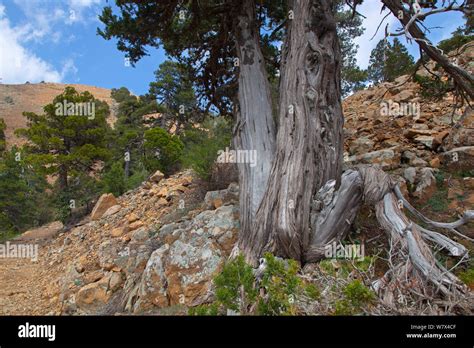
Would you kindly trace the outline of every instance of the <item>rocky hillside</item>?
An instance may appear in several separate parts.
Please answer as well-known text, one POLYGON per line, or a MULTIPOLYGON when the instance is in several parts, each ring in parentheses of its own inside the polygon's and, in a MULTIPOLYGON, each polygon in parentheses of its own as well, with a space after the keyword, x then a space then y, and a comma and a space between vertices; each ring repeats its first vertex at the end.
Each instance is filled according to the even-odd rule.
POLYGON ((88 91, 98 99, 107 102, 111 109, 111 115, 108 122, 113 125, 115 117, 114 115, 115 101, 110 97, 111 90, 103 88, 92 86, 77 84, 39 83, 28 83, 14 85, 4 84, 0 84, 0 118, 4 119, 7 126, 6 132, 7 145, 21 144, 23 140, 14 135, 14 129, 26 127, 26 119, 22 114, 24 111, 41 113, 44 105, 51 103, 55 96, 63 92, 65 87, 69 86, 73 87, 80 92, 88 91))
MULTIPOLYGON (((399 177, 406 194, 422 203, 428 201, 437 191, 436 175, 439 179, 446 170, 458 177, 450 179, 450 198, 462 196, 461 202, 452 204, 450 208, 460 211, 468 208, 472 209, 474 202, 471 176, 474 176, 474 113, 471 107, 457 106, 455 98, 449 93, 441 101, 423 97, 420 86, 411 80, 409 76, 401 76, 392 83, 384 83, 356 93, 344 101, 345 131, 345 165, 349 166, 360 163, 377 164, 399 177)), ((472 73, 474 69, 474 45, 465 45, 457 59, 458 63, 472 73)), ((419 73, 426 74, 424 67, 419 73)), ((434 64, 428 64, 433 68, 434 64)))
POLYGON ((150 312, 176 305, 190 306, 202 303, 210 296, 210 281, 229 254, 237 237, 238 227, 238 211, 235 205, 238 195, 238 188, 235 184, 226 190, 207 193, 203 204, 203 196, 196 179, 191 172, 184 172, 167 179, 158 172, 140 187, 116 199, 113 195, 103 195, 90 216, 73 229, 66 231, 57 223, 49 228, 49 234, 45 234, 43 229, 29 231, 17 239, 16 243, 36 241, 42 243, 38 262, 25 267, 17 260, 4 260, 0 262, 0 275, 2 286, 0 290, 0 314, 88 314, 125 312, 136 313, 150 312), (16 283, 17 278, 23 278, 19 269, 25 272, 24 277, 31 280, 23 284, 16 283), (26 300, 32 300, 27 308, 21 304, 26 300))

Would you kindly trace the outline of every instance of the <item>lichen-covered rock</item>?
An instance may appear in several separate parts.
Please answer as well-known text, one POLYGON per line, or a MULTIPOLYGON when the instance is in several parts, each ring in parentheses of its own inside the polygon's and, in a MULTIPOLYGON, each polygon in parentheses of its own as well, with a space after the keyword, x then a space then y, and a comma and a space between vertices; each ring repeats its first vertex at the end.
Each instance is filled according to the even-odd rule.
POLYGON ((400 164, 400 160, 401 156, 398 147, 392 147, 394 148, 385 149, 371 152, 355 156, 349 157, 346 162, 349 164, 361 163, 368 164, 376 164, 380 165, 384 169, 393 169, 397 168, 400 164))
POLYGON ((227 204, 235 204, 238 200, 238 186, 234 184, 230 184, 229 188, 222 190, 215 191, 211 191, 207 192, 205 197, 204 202, 206 209, 215 209, 227 204))
POLYGON ((443 166, 449 166, 453 170, 472 170, 474 167, 474 146, 464 146, 455 148, 440 154, 439 157, 443 166))
POLYGON ((436 191, 437 188, 436 183, 436 179, 434 175, 434 170, 431 168, 421 168, 418 175, 417 180, 416 188, 413 196, 417 198, 422 202, 426 202, 430 198, 431 198, 436 191))
POLYGON ((79 290, 76 296, 76 304, 79 309, 87 313, 96 313, 102 309, 107 303, 110 298, 111 294, 108 290, 109 283, 107 278, 103 278, 103 279, 97 282, 86 285, 79 290))
MULTIPOLYGON (((232 205, 227 205, 214 210, 203 211, 194 218, 180 225, 174 223, 161 227, 159 237, 167 240, 171 240, 170 244, 166 243, 153 252, 147 262, 141 278, 134 291, 129 291, 135 299, 134 305, 129 307, 130 311, 137 313, 149 310, 154 307, 161 307, 179 304, 190 306, 204 303, 211 295, 212 279, 226 260, 236 240, 239 226, 238 217, 238 208, 232 205), (174 235, 174 239, 169 238, 174 235)), ((129 303, 133 302, 129 296, 129 303)))

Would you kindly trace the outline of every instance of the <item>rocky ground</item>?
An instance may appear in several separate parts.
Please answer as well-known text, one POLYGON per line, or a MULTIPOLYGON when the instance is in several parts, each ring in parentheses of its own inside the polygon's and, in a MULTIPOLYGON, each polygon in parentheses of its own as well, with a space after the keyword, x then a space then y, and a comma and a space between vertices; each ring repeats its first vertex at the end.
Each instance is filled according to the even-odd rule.
MULTIPOLYGON (((204 193, 200 182, 191 171, 184 171, 166 179, 158 172, 136 189, 116 198, 111 195, 102 195, 91 215, 69 230, 57 223, 25 233, 14 242, 40 243, 38 262, 21 259, 0 259, 0 314, 186 314, 188 308, 205 302, 212 298, 212 279, 222 267, 236 240, 239 228, 238 185, 234 183, 224 190, 204 193)), ((438 102, 421 97, 419 86, 403 76, 393 83, 387 83, 356 93, 344 101, 345 118, 345 166, 349 167, 358 163, 379 164, 399 181, 406 196, 424 213, 440 220, 453 220, 461 211, 474 208, 474 114, 465 108, 454 109, 454 101, 451 95, 438 102)), ((357 238, 366 242, 366 255, 383 254, 385 236, 377 225, 370 209, 364 207, 349 239, 357 238)), ((308 267, 301 276, 316 281, 331 278, 318 267, 308 267)), ((322 285, 327 293, 342 281, 333 275, 332 282, 322 285)), ((383 264, 371 269, 373 278, 384 273, 383 264)), ((474 238, 474 227, 471 223, 462 230, 469 237, 474 238)), ((465 52, 461 59, 472 63, 473 50, 465 52)), ((473 250, 472 243, 456 236, 450 236, 473 250)), ((317 310, 330 312, 323 300, 317 310)), ((430 308, 429 314, 437 314, 437 309, 430 308)), ((338 270, 337 262, 330 266, 338 270)), ((388 313, 381 310, 374 313, 388 313)))

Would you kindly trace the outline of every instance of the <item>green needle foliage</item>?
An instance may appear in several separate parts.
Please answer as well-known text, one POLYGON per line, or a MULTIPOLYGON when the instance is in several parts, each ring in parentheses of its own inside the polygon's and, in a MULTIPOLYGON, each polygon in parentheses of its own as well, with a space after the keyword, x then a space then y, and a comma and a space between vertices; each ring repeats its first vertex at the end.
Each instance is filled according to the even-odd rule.
POLYGON ((65 222, 70 216, 73 209, 89 203, 99 192, 98 182, 91 176, 96 169, 97 161, 106 160, 110 157, 110 152, 107 148, 107 134, 111 131, 105 119, 109 114, 109 108, 107 104, 96 99, 88 92, 78 93, 73 87, 66 87, 63 93, 54 98, 53 102, 43 107, 44 113, 40 115, 30 112, 24 113, 28 120, 27 124, 28 128, 19 129, 15 132, 29 141, 24 147, 26 154, 26 161, 43 177, 50 176, 58 179, 54 189, 55 201, 58 211, 58 217, 65 222))
POLYGON ((226 147, 230 147, 231 141, 231 123, 223 117, 208 117, 199 128, 189 127, 186 129, 182 138, 184 143, 184 149, 182 157, 182 163, 184 167, 192 168, 202 179, 209 180, 211 176, 213 167, 220 150, 224 151, 226 147))
POLYGON ((414 68, 414 61, 412 56, 408 52, 405 46, 395 37, 392 44, 387 40, 381 40, 372 51, 370 57, 368 70, 368 78, 375 84, 382 82, 393 81, 399 76, 411 73, 414 68))
POLYGON ((158 169, 166 174, 170 174, 174 168, 181 156, 184 146, 180 139, 176 136, 168 133, 164 129, 157 127, 145 131, 144 136, 145 162, 146 168, 152 172, 158 169))
POLYGON ((40 225, 48 221, 51 217, 47 200, 47 196, 44 192, 48 187, 45 179, 35 173, 32 167, 23 160, 24 156, 17 147, 13 147, 10 151, 4 153, 0 159, 0 241, 7 239, 31 227, 40 225))
POLYGON ((106 135, 109 130, 106 119, 109 113, 108 104, 95 99, 88 91, 80 94, 72 87, 66 87, 65 91, 54 99, 53 103, 44 106, 44 114, 40 115, 30 112, 24 113, 28 120, 28 128, 16 130, 16 133, 30 141, 26 147, 28 154, 28 159, 42 169, 43 174, 55 175, 59 176, 59 185, 61 190, 65 190, 68 186, 71 179, 78 174, 91 171, 97 160, 104 160, 108 158, 110 153, 106 147, 106 135), (95 111, 93 116, 80 115, 75 112, 59 113, 57 105, 71 102, 75 105, 82 103, 93 103, 95 111))
POLYGON ((269 315, 294 315, 298 314, 297 302, 302 299, 309 301, 315 301, 319 299, 320 295, 319 289, 313 284, 307 283, 297 276, 300 271, 299 264, 293 260, 284 261, 267 252, 265 258, 266 268, 261 276, 257 279, 251 266, 246 263, 244 257, 241 255, 226 264, 214 280, 216 300, 211 304, 194 307, 189 310, 190 315, 211 315, 226 314, 229 309, 242 314, 269 315))

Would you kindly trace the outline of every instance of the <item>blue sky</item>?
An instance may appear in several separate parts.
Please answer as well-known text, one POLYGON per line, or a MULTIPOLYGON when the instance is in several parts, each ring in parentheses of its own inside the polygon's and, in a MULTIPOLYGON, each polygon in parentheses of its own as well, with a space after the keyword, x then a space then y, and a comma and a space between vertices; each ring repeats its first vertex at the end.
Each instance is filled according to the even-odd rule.
MULTIPOLYGON (((128 87, 134 94, 144 94, 148 89, 148 85, 153 79, 153 73, 165 58, 163 50, 149 49, 150 56, 142 58, 134 68, 125 66, 124 53, 117 51, 115 40, 107 41, 96 34, 97 27, 103 27, 97 17, 103 7, 114 2, 102 0, 0 0, 0 78, 2 83, 46 82, 78 83, 108 88, 128 87)), ((384 35, 385 23, 375 39, 369 41, 384 14, 380 14, 381 4, 380 0, 365 0, 359 11, 367 17, 363 24, 366 29, 365 34, 355 40, 359 46, 358 63, 364 69, 367 65, 371 50, 384 35)), ((434 29, 430 36, 431 40, 437 42, 448 37, 450 33, 463 23, 462 15, 455 13, 448 13, 429 17, 428 26, 442 28, 434 29)), ((388 22, 391 30, 397 29, 397 20, 392 15, 388 22)), ((413 55, 418 56, 418 46, 406 44, 413 55)))

